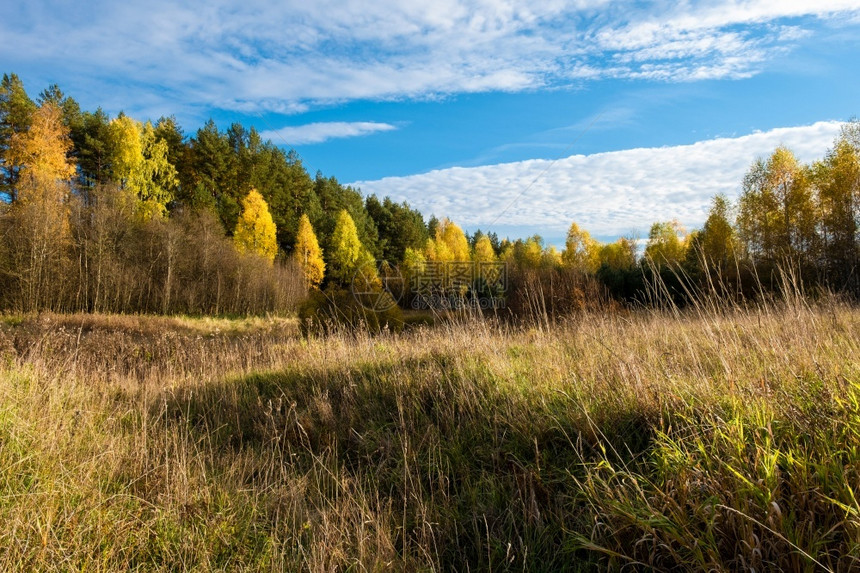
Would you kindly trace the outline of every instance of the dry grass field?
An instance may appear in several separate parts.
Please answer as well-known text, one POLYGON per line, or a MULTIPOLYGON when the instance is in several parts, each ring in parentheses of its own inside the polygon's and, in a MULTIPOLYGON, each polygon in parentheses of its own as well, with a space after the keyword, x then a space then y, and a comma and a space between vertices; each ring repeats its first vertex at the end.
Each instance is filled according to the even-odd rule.
POLYGON ((715 570, 847 571, 860 569, 860 310, 830 300, 813 306, 797 301, 755 308, 582 315, 563 324, 515 328, 475 319, 373 337, 348 333, 303 340, 293 319, 202 319, 50 314, 0 317, 0 570, 85 571, 387 571, 414 571, 715 570))

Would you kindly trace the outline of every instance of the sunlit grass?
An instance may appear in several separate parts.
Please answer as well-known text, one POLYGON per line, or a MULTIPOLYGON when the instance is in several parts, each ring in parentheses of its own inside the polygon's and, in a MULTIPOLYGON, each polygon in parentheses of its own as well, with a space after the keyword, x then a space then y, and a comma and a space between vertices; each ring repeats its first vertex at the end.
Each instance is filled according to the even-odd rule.
POLYGON ((602 570, 638 563, 660 570, 853 570, 860 565, 860 311, 832 301, 815 307, 797 302, 754 309, 721 309, 580 316, 563 324, 514 329, 488 321, 453 321, 442 327, 374 337, 348 334, 302 340, 290 318, 242 320, 124 316, 48 315, 3 319, 0 329, 0 570, 25 570, 602 570))

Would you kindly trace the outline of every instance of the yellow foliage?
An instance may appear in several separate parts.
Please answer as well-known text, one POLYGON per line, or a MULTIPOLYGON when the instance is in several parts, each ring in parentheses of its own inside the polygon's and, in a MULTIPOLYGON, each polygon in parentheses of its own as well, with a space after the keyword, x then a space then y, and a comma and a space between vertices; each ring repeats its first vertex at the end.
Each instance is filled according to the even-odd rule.
POLYGON ((489 263, 498 261, 490 239, 486 235, 482 235, 475 243, 474 254, 474 261, 480 263, 489 263))
POLYGON ((676 219, 669 222, 653 224, 649 234, 649 240, 645 249, 644 256, 658 267, 669 266, 680 264, 685 259, 687 244, 685 230, 676 219))
POLYGON ((579 270, 583 272, 592 273, 596 272, 600 265, 600 244, 585 230, 580 228, 576 223, 572 223, 568 232, 564 251, 562 254, 562 260, 564 265, 579 270))
POLYGON ((112 151, 111 160, 113 178, 126 189, 138 197, 138 214, 145 220, 161 217, 166 213, 166 206, 173 198, 173 191, 178 187, 178 176, 175 168, 167 159, 168 149, 167 142, 157 137, 154 127, 149 121, 144 125, 125 115, 121 115, 110 122, 109 131, 112 151))
POLYGON ((469 245, 464 233, 461 228, 446 218, 441 221, 436 229, 435 236, 429 240, 425 252, 426 259, 433 262, 468 261, 471 259, 469 245))
POLYGON ((22 178, 30 177, 45 182, 70 179, 75 173, 75 166, 68 158, 68 152, 73 148, 68 129, 63 125, 61 109, 47 101, 33 112, 31 126, 27 131, 16 133, 11 136, 6 154, 6 161, 12 165, 20 166, 20 173, 22 178))
POLYGON ((543 251, 541 261, 541 266, 545 268, 554 268, 559 267, 563 264, 562 257, 562 253, 557 250, 556 247, 551 245, 543 251))
POLYGON ((332 265, 332 274, 343 282, 349 281, 357 270, 363 247, 360 241, 354 221, 346 209, 342 209, 339 214, 330 241, 330 257, 332 265))
POLYGON ((242 211, 239 217, 234 234, 234 242, 238 251, 242 253, 251 253, 259 255, 272 262, 277 253, 276 228, 266 202, 260 193, 252 189, 242 202, 242 211))
POLYGON ((293 257, 302 270, 306 280, 309 285, 314 287, 319 285, 324 277, 325 265, 322 255, 322 250, 319 245, 315 234, 313 228, 307 215, 303 214, 300 219, 297 234, 293 257))
POLYGON ((600 260, 601 264, 605 264, 610 268, 614 270, 623 270, 633 268, 636 264, 636 245, 634 241, 625 237, 623 237, 612 243, 602 245, 600 249, 600 260))
POLYGON ((739 234, 754 261, 774 262, 785 257, 812 256, 814 247, 817 241, 815 207, 812 195, 808 169, 800 163, 791 151, 782 146, 777 148, 766 162, 761 159, 754 162, 744 179, 744 191, 739 200, 737 221, 739 234))
POLYGON ((114 179, 121 184, 128 186, 137 178, 142 168, 143 159, 142 134, 141 124, 128 116, 121 115, 111 121, 109 127, 109 134, 111 146, 111 168, 114 179))
MULTIPOLYGON (((62 112, 53 103, 45 103, 34 111, 29 129, 11 136, 5 160, 14 165, 20 166, 17 199, 12 206, 12 216, 22 229, 19 246, 26 255, 29 271, 32 275, 27 283, 31 289, 44 285, 37 279, 50 268, 55 268, 50 261, 55 261, 70 239, 69 205, 68 200, 70 188, 67 182, 75 173, 75 167, 67 155, 72 145, 67 128, 62 124, 62 112)), ((27 296, 28 304, 36 304, 41 296, 30 291, 27 296)))
POLYGON ((713 200, 709 215, 700 234, 701 246, 701 253, 705 258, 706 264, 718 266, 718 268, 728 266, 735 257, 737 239, 728 217, 729 205, 724 195, 716 195, 713 200))
POLYGON ((330 258, 329 275, 344 286, 350 285, 361 290, 379 290, 381 284, 373 257, 366 249, 360 241, 355 223, 346 209, 341 209, 330 239, 330 258))
POLYGON ((166 206, 173 199, 174 191, 179 186, 178 174, 175 168, 168 160, 168 144, 164 139, 158 138, 150 121, 143 126, 141 137, 143 160, 139 184, 138 195, 141 202, 140 210, 144 213, 144 218, 160 217, 166 213, 166 206))
POLYGON ((543 246, 537 237, 529 237, 523 245, 521 251, 521 258, 520 262, 524 265, 530 268, 536 268, 540 267, 543 253, 543 246))
POLYGON ((410 247, 407 247, 405 251, 403 263, 404 272, 411 275, 421 274, 425 272, 426 264, 426 258, 421 252, 410 247))

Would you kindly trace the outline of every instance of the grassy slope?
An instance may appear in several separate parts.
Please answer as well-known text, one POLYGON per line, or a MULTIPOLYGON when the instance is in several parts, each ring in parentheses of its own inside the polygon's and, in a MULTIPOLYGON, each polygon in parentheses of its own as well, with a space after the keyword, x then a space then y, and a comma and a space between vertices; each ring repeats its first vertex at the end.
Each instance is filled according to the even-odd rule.
POLYGON ((83 316, 0 319, 0 570, 211 570, 589 570, 642 562, 658 569, 850 570, 860 567, 860 311, 836 305, 811 310, 799 304, 789 308, 677 318, 648 314, 608 317, 586 316, 561 328, 512 332, 478 322, 381 338, 344 337, 302 341, 289 321, 212 321, 83 316))

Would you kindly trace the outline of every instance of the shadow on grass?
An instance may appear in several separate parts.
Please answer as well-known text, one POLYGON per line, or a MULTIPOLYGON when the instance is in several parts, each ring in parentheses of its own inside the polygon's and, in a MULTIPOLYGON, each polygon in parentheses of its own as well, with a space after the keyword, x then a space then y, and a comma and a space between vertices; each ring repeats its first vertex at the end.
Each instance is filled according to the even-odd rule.
MULTIPOLYGON (((654 419, 640 410, 609 412, 596 433, 593 421, 568 396, 554 392, 543 395, 522 391, 493 377, 486 369, 472 370, 446 356, 431 354, 404 362, 368 363, 342 368, 295 368, 280 372, 257 374, 166 395, 157 416, 166 416, 169 425, 186 429, 198 441, 205 441, 221 461, 250 453, 273 461, 268 475, 295 478, 319 473, 314 468, 321 465, 361 486, 362 503, 394 509, 399 526, 391 542, 405 560, 408 555, 428 555, 436 568, 508 568, 534 570, 577 570, 588 561, 586 552, 571 553, 568 531, 591 521, 580 502, 571 473, 583 476, 586 466, 608 455, 596 445, 602 440, 615 440, 622 464, 641 455, 652 443, 654 419)), ((269 485, 259 473, 248 475, 249 485, 264 490, 269 485)), ((329 499, 328 504, 356 501, 329 499)), ((332 491, 320 483, 319 492, 332 491)))
MULTIPOLYGON (((844 460, 829 455, 854 439, 828 429, 811 443, 803 437, 804 416, 780 422, 789 409, 778 410, 765 403, 694 404, 663 397, 649 402, 621 401, 611 407, 566 392, 537 390, 499 379, 481 362, 432 353, 402 362, 373 362, 325 368, 297 367, 280 372, 258 374, 167 395, 157 416, 209 447, 215 464, 226 468, 242 455, 268 461, 246 476, 244 486, 265 493, 285 480, 314 480, 311 506, 335 508, 352 504, 389 521, 377 525, 403 568, 535 570, 579 570, 623 566, 630 558, 660 568, 736 567, 751 562, 792 567, 812 564, 803 553, 827 553, 836 570, 855 563, 851 487, 845 473, 856 468, 858 448, 844 460), (837 500, 810 502, 810 492, 819 490, 837 500), (787 517, 774 522, 775 511, 787 517), (352 483, 348 491, 337 484, 352 483)), ((785 400, 800 403, 818 381, 802 382, 785 400)), ((828 413, 830 419, 856 420, 856 412, 846 406, 828 413)))

